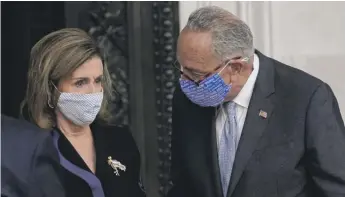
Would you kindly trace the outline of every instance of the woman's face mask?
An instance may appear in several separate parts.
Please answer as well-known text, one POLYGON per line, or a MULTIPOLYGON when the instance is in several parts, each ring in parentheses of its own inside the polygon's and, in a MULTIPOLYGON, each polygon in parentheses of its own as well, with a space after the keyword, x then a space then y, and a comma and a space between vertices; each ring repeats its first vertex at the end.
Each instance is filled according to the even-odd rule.
POLYGON ((82 126, 90 125, 95 119, 101 108, 102 103, 103 99, 103 91, 94 93, 76 93, 60 92, 56 86, 52 83, 53 87, 60 93, 58 100, 57 105, 58 110, 68 119, 74 123, 75 125, 82 126))
POLYGON ((81 126, 90 125, 95 119, 101 108, 102 103, 103 99, 103 92, 92 93, 88 94, 74 93, 70 93, 62 92, 59 97, 57 104, 58 110, 67 118, 75 124, 81 126))
POLYGON ((91 124, 95 119, 101 108, 102 103, 103 99, 102 81, 103 77, 103 64, 101 58, 95 57, 84 63, 75 70, 71 75, 71 77, 67 77, 59 81, 61 93, 56 86, 51 82, 55 89, 60 92, 60 94, 57 103, 57 108, 64 116, 75 124, 81 126, 85 126, 91 124))

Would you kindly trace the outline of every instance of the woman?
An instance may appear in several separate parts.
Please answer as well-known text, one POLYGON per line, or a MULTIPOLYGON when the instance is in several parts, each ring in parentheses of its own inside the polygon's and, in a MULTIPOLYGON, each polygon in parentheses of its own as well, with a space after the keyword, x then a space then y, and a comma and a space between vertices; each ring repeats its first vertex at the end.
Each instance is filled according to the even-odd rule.
POLYGON ((107 125, 110 115, 106 108, 112 97, 111 79, 103 58, 100 51, 90 36, 82 30, 67 28, 48 34, 35 44, 31 52, 30 64, 26 96, 22 106, 26 106, 28 118, 40 128, 51 129, 55 146, 58 151, 62 168, 61 177, 67 196, 74 197, 136 197, 145 196, 140 186, 139 180, 140 158, 139 152, 128 129, 107 125))

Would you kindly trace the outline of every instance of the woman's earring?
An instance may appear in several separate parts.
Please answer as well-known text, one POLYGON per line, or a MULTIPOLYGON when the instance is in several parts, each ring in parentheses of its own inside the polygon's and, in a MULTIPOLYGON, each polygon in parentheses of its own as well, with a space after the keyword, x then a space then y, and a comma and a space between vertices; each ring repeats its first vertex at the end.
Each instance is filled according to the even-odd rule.
POLYGON ((51 99, 49 97, 48 100, 48 106, 53 109, 54 107, 51 103, 51 99))

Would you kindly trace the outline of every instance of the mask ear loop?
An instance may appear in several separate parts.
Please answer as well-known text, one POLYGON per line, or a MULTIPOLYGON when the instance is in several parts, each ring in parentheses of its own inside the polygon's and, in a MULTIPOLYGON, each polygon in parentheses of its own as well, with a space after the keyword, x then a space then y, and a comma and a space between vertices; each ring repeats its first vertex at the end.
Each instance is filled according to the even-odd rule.
MULTIPOLYGON (((229 65, 230 61, 216 74, 220 76, 218 77, 220 77, 221 72, 229 65)), ((232 84, 233 83, 231 83, 227 85, 229 85, 231 88, 232 84)))
MULTIPOLYGON (((51 96, 49 96, 48 99, 48 106, 52 109, 54 109, 54 107, 51 103, 51 96)), ((57 88, 52 81, 50 81, 51 85, 59 92, 60 92, 57 88)))
MULTIPOLYGON (((231 61, 229 61, 218 73, 219 76, 221 72, 228 66, 229 66, 230 63, 231 65, 231 61)), ((241 61, 249 63, 247 62, 249 62, 249 58, 247 57, 245 57, 241 59, 241 61)), ((229 86, 232 86, 232 83, 230 83, 229 86)))
POLYGON ((250 59, 249 57, 245 57, 240 60, 247 63, 248 63, 250 59))
MULTIPOLYGON (((250 59, 249 57, 245 57, 240 60, 240 61, 248 63, 250 59)), ((229 66, 230 63, 231 65, 231 59, 219 72, 218 74, 221 74, 219 73, 223 71, 225 67, 229 66)))
POLYGON ((218 73, 219 76, 221 72, 228 66, 230 62, 226 64, 218 73))
POLYGON ((48 101, 48 106, 52 109, 54 109, 54 107, 51 103, 51 98, 49 96, 48 101))
POLYGON ((52 81, 50 81, 51 85, 60 93, 61 93, 52 81))

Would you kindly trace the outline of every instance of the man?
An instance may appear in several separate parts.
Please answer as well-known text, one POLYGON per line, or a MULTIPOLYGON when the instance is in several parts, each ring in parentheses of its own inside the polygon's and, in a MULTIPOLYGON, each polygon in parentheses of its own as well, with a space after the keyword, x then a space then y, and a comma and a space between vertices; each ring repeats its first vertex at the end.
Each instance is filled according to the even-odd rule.
POLYGON ((179 86, 174 93, 173 106, 172 161, 172 180, 174 185, 168 195, 170 197, 338 197, 345 197, 345 132, 344 123, 341 117, 337 101, 330 87, 324 82, 301 71, 267 57, 254 49, 252 32, 245 23, 224 9, 212 6, 201 8, 192 13, 178 40, 177 49, 178 68, 182 73, 179 86))
POLYGON ((18 120, 2 115, 1 118, 1 196, 4 197, 65 197, 64 192, 58 177, 58 170, 59 166, 58 161, 58 156, 49 133, 41 130, 30 123, 18 120))

